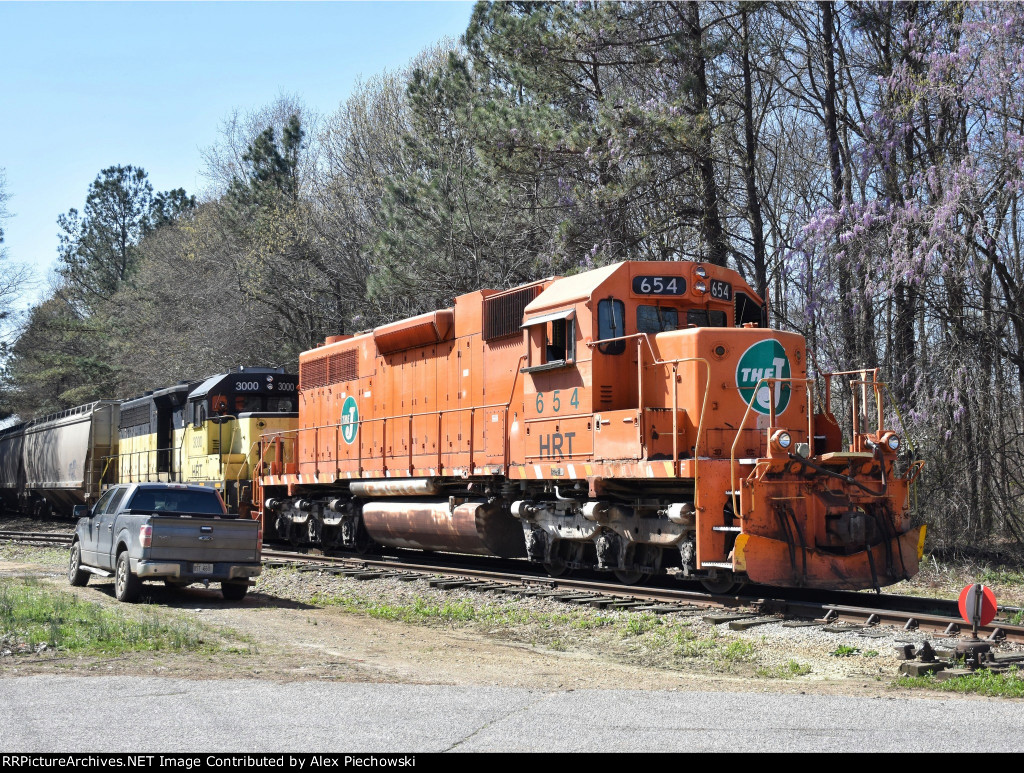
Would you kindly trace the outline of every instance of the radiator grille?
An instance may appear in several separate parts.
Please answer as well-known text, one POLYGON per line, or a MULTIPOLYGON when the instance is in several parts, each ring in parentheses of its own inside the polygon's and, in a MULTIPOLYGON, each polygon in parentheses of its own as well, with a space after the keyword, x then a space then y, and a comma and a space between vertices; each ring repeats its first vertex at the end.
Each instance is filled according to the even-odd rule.
POLYGON ((335 383, 351 381, 358 379, 358 351, 353 349, 353 350, 344 351, 330 356, 328 366, 328 383, 335 383))
POLYGON ((123 429, 145 425, 149 425, 151 417, 150 404, 148 403, 130 408, 121 410, 120 415, 119 427, 123 429))
POLYGON ((541 292, 542 288, 539 284, 487 298, 483 300, 483 340, 490 340, 504 337, 520 333, 523 319, 524 308, 541 292))
POLYGON ((327 385, 328 366, 327 357, 319 357, 321 358, 300 363, 300 390, 306 390, 327 385))

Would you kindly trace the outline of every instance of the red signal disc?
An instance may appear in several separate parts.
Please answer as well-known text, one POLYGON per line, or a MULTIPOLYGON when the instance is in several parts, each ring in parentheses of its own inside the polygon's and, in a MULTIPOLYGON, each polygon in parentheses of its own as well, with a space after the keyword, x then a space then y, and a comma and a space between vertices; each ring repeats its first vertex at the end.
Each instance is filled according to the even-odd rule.
POLYGON ((973 616, 977 608, 979 614, 978 625, 983 626, 987 625, 995 618, 997 610, 996 598, 991 589, 986 586, 978 584, 973 584, 965 587, 959 597, 959 611, 964 620, 969 624, 974 624, 973 616), (981 597, 979 605, 978 593, 981 597))

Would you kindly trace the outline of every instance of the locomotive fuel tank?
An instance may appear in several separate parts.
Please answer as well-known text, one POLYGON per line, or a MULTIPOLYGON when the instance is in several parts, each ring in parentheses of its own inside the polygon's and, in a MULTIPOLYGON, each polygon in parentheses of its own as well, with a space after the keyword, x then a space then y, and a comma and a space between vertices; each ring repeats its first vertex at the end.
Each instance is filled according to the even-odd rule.
POLYGON ((362 509, 363 524, 370 537, 379 544, 392 547, 507 557, 523 557, 525 553, 522 530, 499 500, 485 501, 466 501, 456 497, 440 500, 392 499, 365 503, 362 509))

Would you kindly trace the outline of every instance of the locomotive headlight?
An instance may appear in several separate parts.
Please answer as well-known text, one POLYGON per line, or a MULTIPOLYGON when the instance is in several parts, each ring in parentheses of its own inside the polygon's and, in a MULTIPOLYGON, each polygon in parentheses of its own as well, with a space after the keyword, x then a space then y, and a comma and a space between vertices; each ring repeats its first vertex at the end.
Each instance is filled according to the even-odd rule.
POLYGON ((706 278, 707 274, 706 270, 703 266, 699 265, 695 268, 694 273, 701 278, 706 278))
POLYGON ((701 281, 694 282, 694 289, 699 293, 706 293, 707 290, 705 282, 701 281))
POLYGON ((899 449, 901 442, 899 437, 895 433, 891 433, 886 439, 886 444, 890 450, 895 451, 899 449))
POLYGON ((786 430, 779 430, 772 436, 772 443, 780 450, 784 451, 790 448, 792 444, 792 437, 786 430))

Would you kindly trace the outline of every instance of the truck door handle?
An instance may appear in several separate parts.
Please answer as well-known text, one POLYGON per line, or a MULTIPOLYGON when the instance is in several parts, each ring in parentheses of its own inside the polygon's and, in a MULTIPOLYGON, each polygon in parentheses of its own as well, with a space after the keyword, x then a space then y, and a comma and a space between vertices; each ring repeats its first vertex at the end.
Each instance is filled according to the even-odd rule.
POLYGON ((112 531, 112 524, 108 524, 108 531, 112 531))

